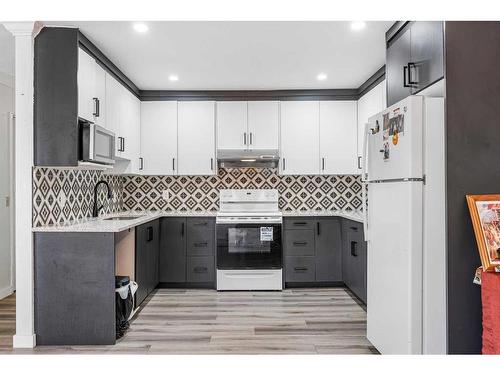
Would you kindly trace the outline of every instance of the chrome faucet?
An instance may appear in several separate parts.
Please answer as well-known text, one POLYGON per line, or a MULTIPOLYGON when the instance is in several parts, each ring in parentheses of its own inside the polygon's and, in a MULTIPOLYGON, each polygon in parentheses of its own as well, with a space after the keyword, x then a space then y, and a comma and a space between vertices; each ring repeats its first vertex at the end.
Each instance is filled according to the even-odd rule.
POLYGON ((102 180, 101 180, 95 185, 94 190, 94 198, 92 214, 93 217, 98 217, 99 213, 99 211, 103 208, 104 204, 99 207, 98 206, 97 198, 97 193, 99 185, 103 184, 106 186, 108 199, 112 199, 113 197, 112 191, 109 185, 106 181, 102 180))

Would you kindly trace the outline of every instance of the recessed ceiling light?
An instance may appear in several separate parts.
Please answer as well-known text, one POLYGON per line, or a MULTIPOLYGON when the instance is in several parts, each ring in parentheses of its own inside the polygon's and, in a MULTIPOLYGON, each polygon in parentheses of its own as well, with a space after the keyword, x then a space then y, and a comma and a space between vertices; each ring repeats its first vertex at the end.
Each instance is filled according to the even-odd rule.
POLYGON ((322 73, 318 74, 316 78, 318 79, 316 80, 323 81, 327 79, 327 75, 325 73, 322 73))
POLYGON ((143 23, 135 23, 133 26, 134 30, 140 33, 144 33, 148 31, 148 29, 149 29, 147 25, 143 23))
POLYGON ((169 75, 168 79, 173 82, 175 82, 179 80, 179 77, 176 75, 173 74, 169 75))
POLYGON ((366 23, 363 21, 353 21, 351 24, 351 29, 357 31, 364 29, 366 27, 366 23))

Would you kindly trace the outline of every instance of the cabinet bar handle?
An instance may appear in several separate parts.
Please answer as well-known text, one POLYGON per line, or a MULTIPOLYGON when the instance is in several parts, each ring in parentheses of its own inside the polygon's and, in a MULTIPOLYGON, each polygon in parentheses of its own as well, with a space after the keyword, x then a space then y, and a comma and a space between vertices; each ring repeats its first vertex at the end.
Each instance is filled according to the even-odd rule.
POLYGON ((244 145, 247 145, 247 134, 248 133, 244 132, 244 145))
POLYGON ((192 225, 197 226, 207 226, 208 224, 208 222, 204 221, 206 222, 201 222, 195 223, 192 225))
POLYGON ((208 271, 208 268, 206 267, 196 266, 198 267, 194 267, 194 269, 193 269, 195 273, 204 273, 208 271))
POLYGON ((172 170, 175 171, 175 158, 172 158, 172 170))
POLYGON ((141 156, 139 159, 140 163, 140 165, 139 170, 143 170, 144 164, 143 159, 141 156))
POLYGON ((124 150, 124 138, 122 137, 118 137, 118 150, 119 152, 123 152, 124 150))
POLYGON ((294 240, 293 245, 298 246, 306 246, 307 244, 307 242, 305 241, 295 241, 294 240))
POLYGON ((303 226, 307 224, 306 222, 294 222, 293 225, 298 226, 303 226))
POLYGON ((405 87, 409 87, 407 88, 411 87, 407 82, 408 67, 406 64, 403 68, 403 86, 405 87))
POLYGON ((286 168, 286 165, 285 158, 283 158, 282 162, 283 168, 283 172, 286 168))
POLYGON ((213 171, 213 158, 210 159, 211 170, 213 171))
POLYGON ((294 267, 294 270, 298 272, 305 272, 309 269, 306 267, 294 267))
POLYGON ((194 243, 194 247, 205 247, 209 244, 206 242, 196 242, 198 243, 194 243))
POLYGON ((149 242, 153 240, 153 228, 154 227, 150 226, 148 227, 147 228, 147 242, 149 242))
POLYGON ((122 151, 125 151, 125 139, 126 138, 122 137, 122 151))
POLYGON ((417 84, 418 86, 418 81, 413 81, 412 78, 412 69, 416 69, 417 67, 416 63, 410 62, 407 64, 408 68, 408 84, 412 87, 416 87, 417 84))
POLYGON ((357 160, 358 162, 358 169, 362 169, 361 164, 361 156, 358 156, 357 160))
POLYGON ((322 169, 324 172, 325 166, 325 159, 323 156, 322 161, 322 169))
POLYGON ((357 242, 355 241, 351 241, 351 251, 350 251, 352 256, 356 257, 358 256, 357 251, 357 242))
POLYGON ((93 98, 94 106, 94 111, 93 116, 95 117, 99 117, 99 99, 96 97, 93 98))
POLYGON ((253 134, 254 133, 250 132, 250 141, 249 142, 251 146, 253 142, 253 134))
POLYGON ((354 231, 358 231, 358 228, 353 226, 349 227, 349 228, 354 231))
POLYGON ((181 234, 182 238, 184 236, 185 226, 184 221, 181 225, 181 234))
POLYGON ((318 220, 317 225, 317 235, 320 235, 320 223, 318 220))

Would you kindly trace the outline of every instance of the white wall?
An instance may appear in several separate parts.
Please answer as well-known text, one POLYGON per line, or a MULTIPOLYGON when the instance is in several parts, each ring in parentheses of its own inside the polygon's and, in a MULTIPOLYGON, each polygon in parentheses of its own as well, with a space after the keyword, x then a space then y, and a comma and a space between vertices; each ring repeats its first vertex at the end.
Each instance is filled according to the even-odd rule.
POLYGON ((0 299, 10 295, 14 290, 13 257, 11 242, 11 232, 13 228, 11 213, 12 204, 10 170, 12 163, 10 156, 10 140, 11 136, 7 114, 14 112, 14 98, 13 77, 0 73, 0 177, 0 275, 0 299), (9 196, 10 202, 10 206, 6 207, 6 197, 9 196))

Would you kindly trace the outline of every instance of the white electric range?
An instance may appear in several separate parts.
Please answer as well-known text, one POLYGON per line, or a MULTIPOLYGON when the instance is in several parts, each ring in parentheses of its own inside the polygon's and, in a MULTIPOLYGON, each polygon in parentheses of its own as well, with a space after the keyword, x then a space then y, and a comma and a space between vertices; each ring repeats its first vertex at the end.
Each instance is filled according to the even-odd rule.
POLYGON ((222 189, 220 193, 220 209, 216 218, 217 244, 217 290, 282 290, 283 284, 282 265, 283 261, 282 250, 282 215, 278 207, 279 195, 277 189, 222 189))

